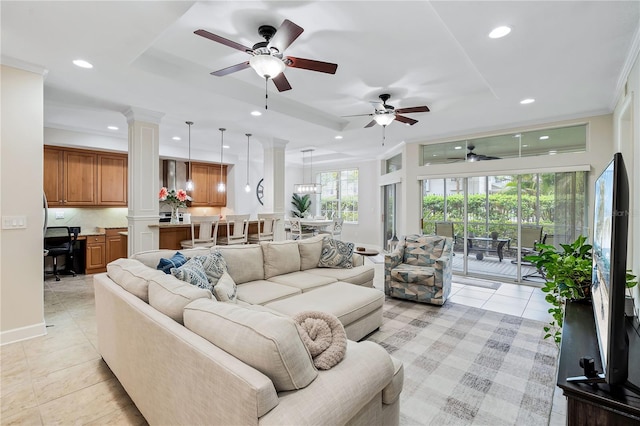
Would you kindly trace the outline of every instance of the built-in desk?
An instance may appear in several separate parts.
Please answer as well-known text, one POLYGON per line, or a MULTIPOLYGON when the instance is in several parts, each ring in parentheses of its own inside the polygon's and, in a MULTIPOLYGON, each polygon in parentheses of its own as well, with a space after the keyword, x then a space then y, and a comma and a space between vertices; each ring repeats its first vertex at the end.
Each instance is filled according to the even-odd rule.
MULTIPOLYGON (((605 384, 592 385, 567 382, 568 377, 582 376, 584 373, 578 362, 583 357, 594 357, 596 370, 602 373, 602 367, 595 326, 595 321, 591 304, 587 303, 572 302, 566 306, 558 370, 557 383, 567 398, 567 425, 595 426, 614 425, 640 425, 640 395, 622 387, 613 388, 605 384)), ((630 320, 626 326, 630 341, 629 358, 629 380, 637 386, 640 382, 640 340, 630 320)))

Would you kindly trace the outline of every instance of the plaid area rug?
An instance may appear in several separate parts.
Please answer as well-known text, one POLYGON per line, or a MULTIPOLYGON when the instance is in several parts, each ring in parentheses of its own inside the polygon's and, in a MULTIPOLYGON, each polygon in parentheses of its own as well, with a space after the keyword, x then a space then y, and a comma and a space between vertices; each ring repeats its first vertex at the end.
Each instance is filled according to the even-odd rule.
POLYGON ((527 319, 447 302, 441 307, 388 298, 384 307, 384 325, 367 339, 379 343, 391 354, 404 362, 404 383, 400 405, 400 425, 548 425, 556 379, 556 360, 558 351, 555 343, 543 339, 543 323, 527 319))

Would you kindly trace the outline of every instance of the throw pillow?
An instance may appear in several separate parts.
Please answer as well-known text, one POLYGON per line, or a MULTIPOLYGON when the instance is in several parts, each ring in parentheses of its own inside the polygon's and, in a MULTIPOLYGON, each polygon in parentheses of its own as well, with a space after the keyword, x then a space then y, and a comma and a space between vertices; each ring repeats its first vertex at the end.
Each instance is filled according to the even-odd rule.
POLYGON ((323 243, 319 264, 318 262, 318 267, 331 268, 353 268, 352 257, 353 256, 354 244, 350 242, 344 242, 330 238, 324 238, 323 243))
POLYGON ((213 292, 217 300, 223 302, 228 302, 237 303, 237 288, 236 284, 229 274, 225 271, 216 284, 213 288, 213 292))
POLYGON ((201 261, 195 258, 192 258, 183 265, 177 268, 171 268, 171 274, 180 280, 184 281, 201 288, 213 291, 213 286, 209 281, 201 261))
POLYGON ((187 258, 180 252, 176 252, 170 259, 165 258, 161 258, 156 268, 157 269, 162 271, 167 274, 170 274, 172 268, 177 268, 183 265, 187 262, 187 258))
POLYGON ((206 274, 208 279, 212 286, 215 286, 218 281, 221 277, 227 270, 227 265, 225 260, 219 250, 214 250, 206 256, 197 256, 193 258, 201 262, 206 274))

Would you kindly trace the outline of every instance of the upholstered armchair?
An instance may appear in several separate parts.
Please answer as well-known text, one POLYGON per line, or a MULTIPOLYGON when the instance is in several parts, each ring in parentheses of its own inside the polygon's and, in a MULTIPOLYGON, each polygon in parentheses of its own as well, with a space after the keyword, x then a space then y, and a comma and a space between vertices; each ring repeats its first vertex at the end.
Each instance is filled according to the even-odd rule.
POLYGON ((427 235, 409 235, 402 238, 397 247, 392 253, 385 255, 385 273, 384 290, 386 295, 393 297, 400 298, 439 305, 443 305, 450 293, 452 276, 453 239, 448 237, 427 235))

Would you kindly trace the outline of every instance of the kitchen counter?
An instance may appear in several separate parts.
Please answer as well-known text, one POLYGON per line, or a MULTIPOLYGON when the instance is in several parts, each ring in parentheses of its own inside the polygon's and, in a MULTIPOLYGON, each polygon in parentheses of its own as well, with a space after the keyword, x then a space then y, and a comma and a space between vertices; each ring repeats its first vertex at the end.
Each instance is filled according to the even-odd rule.
MULTIPOLYGON (((163 221, 162 223, 147 225, 151 228, 159 228, 159 249, 173 249, 177 250, 181 249, 180 241, 191 239, 191 224, 171 224, 163 221)), ((227 236, 227 221, 220 221, 217 234, 218 238, 227 236)), ((258 220, 250 220, 249 223, 248 234, 254 234, 258 232, 258 220)), ((199 229, 199 225, 195 224, 196 233, 199 229)))

